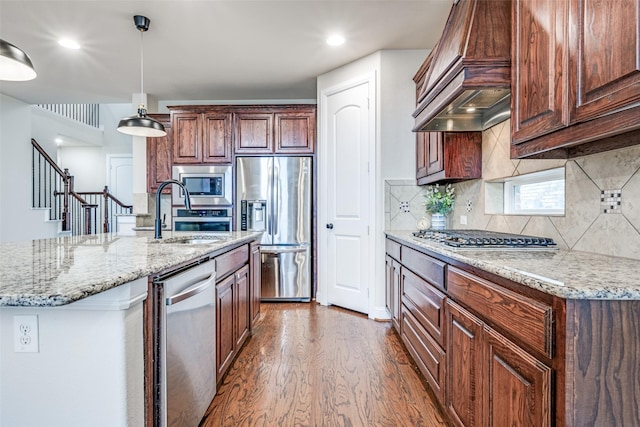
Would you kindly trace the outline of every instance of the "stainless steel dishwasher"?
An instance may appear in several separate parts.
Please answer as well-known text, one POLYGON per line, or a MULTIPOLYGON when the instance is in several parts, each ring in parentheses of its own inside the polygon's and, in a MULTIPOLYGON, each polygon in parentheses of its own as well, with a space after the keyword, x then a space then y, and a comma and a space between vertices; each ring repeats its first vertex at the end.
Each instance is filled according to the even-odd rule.
POLYGON ((154 283, 153 301, 154 319, 158 322, 154 326, 154 425, 165 427, 180 426, 197 427, 216 393, 215 290, 215 260, 203 259, 171 274, 157 279, 154 283))

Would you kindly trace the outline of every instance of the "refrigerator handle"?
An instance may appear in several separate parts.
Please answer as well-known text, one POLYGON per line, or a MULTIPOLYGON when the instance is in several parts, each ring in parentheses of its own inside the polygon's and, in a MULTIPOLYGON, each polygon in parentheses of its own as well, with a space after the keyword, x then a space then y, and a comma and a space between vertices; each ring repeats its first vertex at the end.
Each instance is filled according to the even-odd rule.
POLYGON ((279 211, 280 213, 279 206, 279 168, 277 163, 277 159, 274 158, 273 187, 273 201, 272 224, 272 231, 271 235, 275 237, 278 233, 279 211))

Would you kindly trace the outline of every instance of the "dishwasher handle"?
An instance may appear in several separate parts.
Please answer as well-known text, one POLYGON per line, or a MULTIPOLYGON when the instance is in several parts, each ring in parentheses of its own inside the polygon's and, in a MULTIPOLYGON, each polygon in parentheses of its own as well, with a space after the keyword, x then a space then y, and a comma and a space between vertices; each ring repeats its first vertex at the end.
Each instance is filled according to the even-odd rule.
POLYGON ((173 296, 166 298, 166 305, 168 306, 172 305, 189 298, 200 293, 204 291, 212 285, 215 281, 216 276, 216 272, 213 272, 207 279, 201 282, 195 284, 189 287, 183 291, 173 296))

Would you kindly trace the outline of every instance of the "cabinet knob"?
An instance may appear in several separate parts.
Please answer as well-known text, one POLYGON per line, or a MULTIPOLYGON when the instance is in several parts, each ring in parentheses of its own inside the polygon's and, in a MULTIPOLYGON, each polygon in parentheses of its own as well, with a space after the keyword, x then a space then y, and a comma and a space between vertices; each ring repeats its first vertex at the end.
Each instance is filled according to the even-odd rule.
POLYGON ((329 229, 333 229, 334 227, 335 226, 331 223, 327 223, 329 224, 326 224, 326 228, 329 229))

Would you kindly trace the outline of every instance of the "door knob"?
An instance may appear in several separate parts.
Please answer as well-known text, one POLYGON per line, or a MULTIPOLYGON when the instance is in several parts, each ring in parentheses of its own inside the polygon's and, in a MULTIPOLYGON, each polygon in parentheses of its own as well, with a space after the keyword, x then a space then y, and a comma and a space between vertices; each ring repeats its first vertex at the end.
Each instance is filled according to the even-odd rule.
POLYGON ((326 224, 326 228, 329 229, 333 229, 334 227, 335 226, 331 223, 327 223, 329 224, 326 224))

